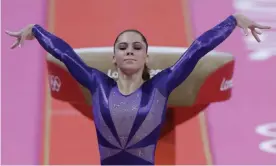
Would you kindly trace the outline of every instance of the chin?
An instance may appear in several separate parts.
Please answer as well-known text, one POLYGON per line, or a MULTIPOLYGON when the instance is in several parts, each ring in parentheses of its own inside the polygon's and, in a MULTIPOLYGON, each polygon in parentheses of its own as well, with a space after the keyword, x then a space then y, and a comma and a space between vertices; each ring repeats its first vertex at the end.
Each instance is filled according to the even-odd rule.
POLYGON ((140 68, 135 65, 123 65, 125 66, 121 67, 121 69, 124 73, 129 74, 127 75, 133 74, 139 71, 140 68))

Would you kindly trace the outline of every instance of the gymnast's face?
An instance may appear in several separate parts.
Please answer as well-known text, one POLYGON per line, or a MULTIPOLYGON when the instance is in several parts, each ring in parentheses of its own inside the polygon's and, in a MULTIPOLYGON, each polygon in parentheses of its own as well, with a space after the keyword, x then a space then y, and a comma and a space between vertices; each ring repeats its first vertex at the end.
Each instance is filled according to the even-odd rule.
POLYGON ((139 33, 129 31, 131 32, 126 32, 120 35, 116 43, 115 44, 113 62, 120 70, 127 74, 132 74, 140 70, 143 70, 145 64, 148 62, 147 47, 146 43, 144 42, 142 37, 139 33))

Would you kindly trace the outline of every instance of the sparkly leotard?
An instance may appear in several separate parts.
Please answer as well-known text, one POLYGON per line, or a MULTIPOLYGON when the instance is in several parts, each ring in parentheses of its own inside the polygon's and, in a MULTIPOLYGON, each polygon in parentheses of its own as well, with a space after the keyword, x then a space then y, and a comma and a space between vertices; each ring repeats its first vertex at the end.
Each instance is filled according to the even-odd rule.
POLYGON ((42 47, 53 56, 64 63, 73 77, 81 84, 91 91, 92 97, 94 121, 95 123, 100 155, 102 165, 150 165, 154 164, 155 151, 160 132, 161 126, 165 117, 166 106, 168 98, 171 92, 187 78, 201 58, 225 40, 232 32, 235 28, 237 23, 235 17, 229 15, 229 17, 196 39, 188 49, 174 65, 162 71, 146 82, 137 90, 129 95, 124 95, 119 92, 116 82, 105 74, 98 70, 87 66, 68 44, 61 39, 48 32, 38 25, 33 26, 32 32, 42 47))

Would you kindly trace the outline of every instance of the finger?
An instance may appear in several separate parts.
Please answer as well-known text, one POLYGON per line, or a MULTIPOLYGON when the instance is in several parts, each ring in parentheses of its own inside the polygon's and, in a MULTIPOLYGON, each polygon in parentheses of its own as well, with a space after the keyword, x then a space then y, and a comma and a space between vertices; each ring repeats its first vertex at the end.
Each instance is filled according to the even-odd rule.
POLYGON ((19 41, 19 47, 21 48, 24 44, 25 37, 23 36, 22 36, 19 41))
POLYGON ((262 31, 258 29, 255 28, 251 30, 255 31, 258 35, 260 35, 262 34, 262 31))
POLYGON ((270 26, 266 26, 258 24, 259 23, 255 23, 253 24, 255 28, 264 29, 271 29, 271 27, 270 26))
POLYGON ((20 32, 17 32, 5 31, 5 33, 11 36, 15 37, 19 37, 20 36, 20 32))
POLYGON ((16 48, 19 44, 19 39, 17 39, 12 45, 10 48, 12 49, 16 48))
POLYGON ((247 28, 243 28, 243 31, 246 36, 248 36, 249 33, 247 28))
POLYGON ((257 41, 257 42, 261 42, 261 41, 258 35, 255 30, 252 30, 252 34, 257 41))

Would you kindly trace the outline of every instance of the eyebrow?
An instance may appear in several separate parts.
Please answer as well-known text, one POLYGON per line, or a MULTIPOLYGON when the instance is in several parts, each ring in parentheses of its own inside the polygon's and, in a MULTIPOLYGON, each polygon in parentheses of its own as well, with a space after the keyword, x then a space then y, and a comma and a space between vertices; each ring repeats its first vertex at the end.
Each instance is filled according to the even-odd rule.
POLYGON ((125 44, 129 44, 126 42, 120 42, 118 44, 120 45, 125 44))
POLYGON ((133 42, 133 44, 143 44, 140 42, 133 42))
MULTIPOLYGON (((129 44, 126 42, 120 42, 117 44, 129 44)), ((131 44, 143 44, 140 42, 134 42, 131 44)))

